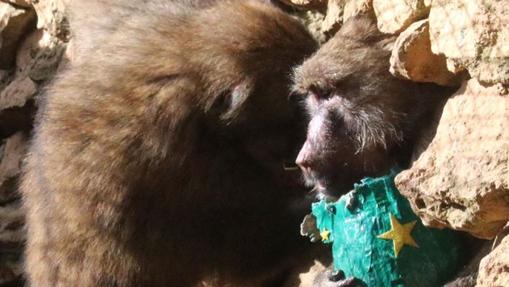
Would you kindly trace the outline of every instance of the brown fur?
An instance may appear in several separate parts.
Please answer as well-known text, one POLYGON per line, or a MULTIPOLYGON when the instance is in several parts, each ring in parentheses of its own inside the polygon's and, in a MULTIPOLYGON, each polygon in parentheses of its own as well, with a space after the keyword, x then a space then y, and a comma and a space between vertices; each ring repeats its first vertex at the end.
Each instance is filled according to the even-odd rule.
POLYGON ((305 246, 298 236, 298 212, 291 213, 290 201, 300 198, 302 190, 288 184, 282 165, 284 159, 294 156, 299 140, 297 109, 288 102, 289 70, 314 50, 315 43, 302 26, 277 9, 257 1, 88 1, 74 1, 72 23, 76 58, 49 89, 40 109, 34 137, 26 163, 22 189, 27 215, 28 238, 26 254, 26 269, 30 286, 46 287, 79 286, 193 286, 203 278, 215 276, 242 286, 249 280, 261 277, 282 266, 305 246))
POLYGON ((295 70, 295 93, 306 95, 305 102, 311 119, 306 142, 301 150, 297 161, 301 166, 309 184, 326 193, 337 196, 349 191, 357 181, 366 176, 377 176, 388 172, 391 167, 398 163, 402 168, 408 163, 413 141, 423 125, 430 121, 430 116, 440 105, 451 89, 431 84, 421 84, 396 78, 389 73, 389 60, 394 37, 384 35, 377 30, 376 25, 369 18, 357 17, 348 21, 336 35, 325 44, 310 58, 295 70))

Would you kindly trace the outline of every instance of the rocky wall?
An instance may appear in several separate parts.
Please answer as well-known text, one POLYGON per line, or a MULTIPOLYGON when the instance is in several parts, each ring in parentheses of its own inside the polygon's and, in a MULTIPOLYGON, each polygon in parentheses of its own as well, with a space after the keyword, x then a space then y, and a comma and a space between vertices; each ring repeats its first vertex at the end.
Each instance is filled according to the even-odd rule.
MULTIPOLYGON (((390 70, 395 76, 419 82, 433 82, 441 85, 458 86, 458 90, 447 102, 433 129, 423 136, 415 151, 415 162, 397 177, 397 184, 402 193, 409 199, 416 213, 430 226, 462 230, 481 238, 494 240, 486 255, 474 268, 479 275, 456 286, 509 286, 509 237, 505 236, 509 217, 509 10, 505 0, 280 0, 294 9, 320 41, 324 42, 335 33, 348 18, 358 15, 373 17, 381 31, 399 36, 390 59, 390 70)), ((39 97, 63 60, 67 59, 66 46, 70 37, 66 17, 66 0, 0 0, 0 285, 17 280, 21 274, 20 257, 24 237, 23 218, 17 186, 20 173, 20 166, 26 147, 39 97)), ((303 274, 303 282, 313 282, 311 274, 303 274)), ((323 270, 324 266, 314 266, 314 271, 323 270)))

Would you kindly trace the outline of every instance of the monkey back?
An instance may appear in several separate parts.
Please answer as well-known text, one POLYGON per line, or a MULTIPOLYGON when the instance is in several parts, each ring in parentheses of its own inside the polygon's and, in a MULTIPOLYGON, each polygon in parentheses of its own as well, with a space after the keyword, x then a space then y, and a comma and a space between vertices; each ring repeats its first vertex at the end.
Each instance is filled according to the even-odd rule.
POLYGON ((377 178, 365 178, 359 184, 355 184, 353 191, 345 195, 335 202, 327 202, 323 200, 312 205, 312 212, 316 219, 317 225, 324 243, 332 243, 333 261, 334 271, 344 271, 346 277, 355 277, 370 287, 379 286, 440 286, 452 277, 460 266, 461 260, 461 245, 457 234, 452 231, 435 229, 425 227, 411 209, 409 203, 399 192, 394 184, 395 170, 389 175, 377 178))

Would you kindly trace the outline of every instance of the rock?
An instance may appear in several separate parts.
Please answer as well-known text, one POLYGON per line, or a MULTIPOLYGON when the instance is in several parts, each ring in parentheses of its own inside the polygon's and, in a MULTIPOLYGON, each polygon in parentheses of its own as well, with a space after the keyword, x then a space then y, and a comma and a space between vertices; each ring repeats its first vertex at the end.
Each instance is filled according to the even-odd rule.
POLYGON ((425 224, 436 227, 448 227, 469 232, 473 235, 482 238, 492 238, 499 232, 509 219, 509 97, 501 85, 487 87, 481 86, 477 80, 473 79, 465 83, 462 87, 445 105, 435 136, 428 147, 412 165, 410 169, 402 172, 396 178, 396 184, 402 194, 408 198, 414 211, 419 215, 425 224))
POLYGON ((52 78, 58 67, 65 49, 65 44, 57 38, 51 36, 48 32, 41 30, 37 30, 26 38, 20 46, 19 51, 16 57, 16 71, 13 79, 4 89, 0 91, 0 110, 15 107, 21 107, 37 93, 38 89, 38 82, 52 78))
POLYGON ((43 36, 44 32, 43 30, 39 29, 30 33, 20 44, 17 50, 16 61, 16 74, 20 74, 24 73, 29 70, 34 61, 34 57, 37 53, 40 48, 40 42, 43 36))
POLYGON ((505 235, 505 236, 499 245, 482 260, 479 267, 479 273, 477 279, 476 287, 502 287, 509 286, 509 235, 505 235))
POLYGON ((340 29, 343 17, 344 0, 329 0, 327 7, 327 11, 325 15, 325 18, 323 22, 321 27, 321 31, 325 34, 327 38, 331 37, 340 29))
POLYGON ((25 239, 25 235, 23 226, 24 222, 24 213, 20 206, 19 195, 16 190, 17 188, 17 179, 20 173, 21 163, 26 151, 26 138, 21 132, 12 136, 0 144, 0 284, 11 282, 19 277, 22 273, 21 252, 23 243, 25 239))
POLYGON ((374 12, 373 8, 372 3, 373 0, 347 0, 345 3, 344 7, 343 16, 343 22, 345 22, 350 18, 359 15, 366 15, 370 16, 374 18, 374 12))
POLYGON ((374 12, 377 18, 378 26, 379 30, 385 33, 393 34, 402 31, 415 21, 425 18, 429 12, 429 7, 426 7, 423 0, 373 0, 373 4, 374 12))
POLYGON ((64 41, 68 41, 69 38, 68 23, 66 12, 66 8, 70 0, 31 0, 37 14, 38 18, 37 24, 37 28, 44 29, 50 33, 51 35, 64 41))
MULTIPOLYGON (((325 15, 317 11, 310 10, 302 13, 299 16, 302 22, 308 29, 312 35, 317 41, 319 43, 324 43, 327 39, 325 35, 322 31, 322 24, 325 18, 325 15)), ((76 56, 71 55, 71 60, 76 56)), ((72 46, 73 42, 71 39, 70 43, 72 46)), ((73 54, 71 50, 72 55, 73 54)))
POLYGON ((6 0, 3 2, 7 2, 11 4, 11 5, 15 7, 26 8, 30 8, 31 6, 30 0, 6 0))
POLYGON ((33 10, 27 8, 19 9, 9 4, 4 3, 0 3, 0 69, 9 69, 13 67, 17 47, 24 35, 35 25, 36 17, 33 10))
POLYGON ((280 1, 288 5, 294 6, 300 9, 322 9, 326 7, 327 1, 325 0, 282 0, 280 1))
MULTIPOLYGON (((9 180, 18 176, 20 171, 22 160, 25 154, 26 146, 26 139, 23 135, 23 133, 16 133, 16 134, 7 139, 0 147, 0 190, 4 192, 6 188, 6 184, 9 185, 9 180)), ((0 205, 13 198, 4 194, 0 194, 0 205)))
POLYGON ((32 98, 37 92, 37 84, 27 77, 19 77, 10 83, 4 90, 0 92, 0 108, 4 109, 14 107, 22 107, 26 103, 28 99, 32 98))
POLYGON ((461 78, 448 70, 445 56, 432 54, 429 33, 428 20, 422 20, 414 23, 399 35, 392 51, 392 55, 390 59, 390 70, 392 74, 400 78, 407 79, 418 82, 431 82, 447 86, 459 86, 461 78))
POLYGON ((36 51, 31 64, 30 69, 26 72, 31 80, 38 82, 51 79, 57 70, 61 61, 63 55, 66 49, 66 43, 60 39, 52 36, 48 31, 44 31, 41 38, 37 43, 37 47, 32 51, 36 51))
POLYGON ((509 28, 509 15, 506 1, 462 0, 434 0, 429 16, 432 51, 437 54, 444 54, 449 60, 448 66, 451 71, 456 72, 462 69, 467 69, 472 76, 485 83, 509 83, 509 28))

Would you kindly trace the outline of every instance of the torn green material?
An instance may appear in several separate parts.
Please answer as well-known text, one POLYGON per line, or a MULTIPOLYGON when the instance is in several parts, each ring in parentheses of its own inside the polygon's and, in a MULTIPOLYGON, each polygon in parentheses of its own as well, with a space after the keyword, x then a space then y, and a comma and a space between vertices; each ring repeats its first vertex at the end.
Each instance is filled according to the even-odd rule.
POLYGON ((331 231, 325 243, 332 243, 334 269, 343 271, 347 277, 356 277, 362 281, 368 286, 403 286, 428 287, 439 286, 451 279, 460 265, 461 246, 457 234, 449 230, 434 229, 425 227, 411 209, 409 203, 399 192, 394 184, 394 177, 397 173, 393 171, 390 175, 378 178, 367 178, 354 186, 354 191, 342 197, 338 201, 330 203, 323 201, 312 204, 312 212, 317 220, 317 226, 320 232, 331 231), (403 245, 396 258, 393 240, 378 237, 392 229, 390 218, 392 214, 401 225, 407 224, 408 229, 418 248, 407 244, 403 245), (349 209, 345 206, 353 199, 353 208, 349 209), (416 221, 415 227, 409 223, 416 221))

